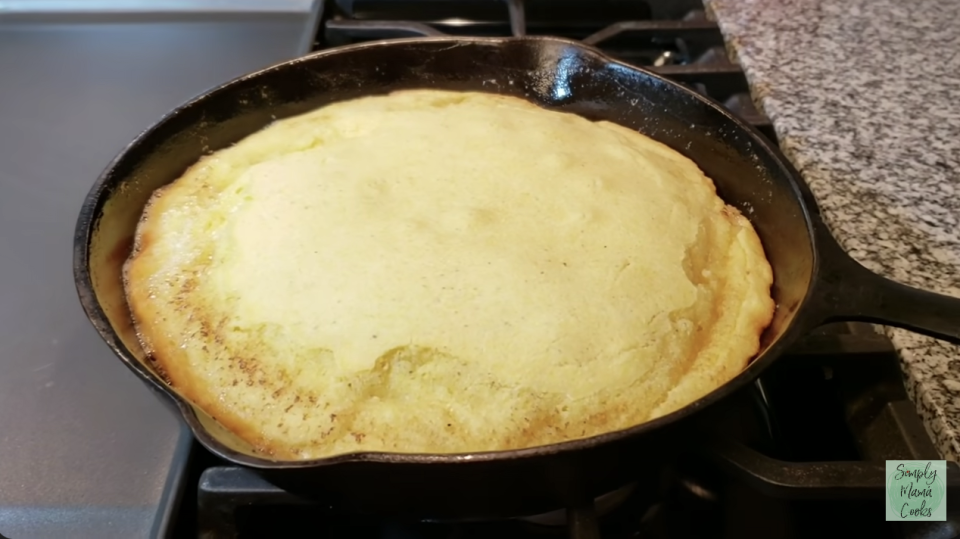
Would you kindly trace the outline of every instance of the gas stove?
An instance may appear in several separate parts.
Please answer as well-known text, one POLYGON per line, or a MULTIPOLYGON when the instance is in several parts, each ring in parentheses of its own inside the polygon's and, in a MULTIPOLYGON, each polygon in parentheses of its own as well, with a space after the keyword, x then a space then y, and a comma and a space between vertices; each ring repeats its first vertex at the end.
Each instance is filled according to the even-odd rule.
MULTIPOLYGON (((624 479, 627 486, 596 500, 592 506, 494 522, 439 522, 413 518, 400 520, 300 498, 271 485, 252 472, 221 461, 197 445, 193 449, 172 529, 175 536, 213 538, 306 537, 376 539, 575 537, 580 538, 802 538, 828 536, 887 538, 960 537, 960 528, 952 521, 922 525, 885 522, 882 472, 885 459, 940 459, 904 389, 899 361, 890 343, 868 325, 843 324, 825 327, 800 342, 756 383, 709 412, 696 447, 677 448, 681 455, 672 463, 650 462, 647 476, 624 479)), ((743 71, 726 55, 721 34, 696 0, 633 1, 617 0, 339 0, 325 2, 313 50, 372 40, 431 35, 495 36, 552 35, 580 40, 626 62, 641 66, 679 82, 720 103, 776 142, 771 124, 753 105, 743 71)), ((958 477, 952 473, 948 486, 954 493, 958 477)))

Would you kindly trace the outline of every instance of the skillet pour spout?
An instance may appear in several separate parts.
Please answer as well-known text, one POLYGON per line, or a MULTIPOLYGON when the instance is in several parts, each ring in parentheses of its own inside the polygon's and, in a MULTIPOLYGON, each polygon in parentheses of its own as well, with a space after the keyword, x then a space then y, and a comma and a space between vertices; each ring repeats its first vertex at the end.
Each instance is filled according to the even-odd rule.
POLYGON ((135 139, 111 162, 87 195, 77 221, 74 245, 74 274, 81 304, 94 327, 122 362, 177 409, 203 446, 228 461, 257 470, 276 484, 306 494, 358 504, 367 509, 419 512, 450 517, 524 516, 578 505, 581 500, 620 488, 640 472, 636 467, 673 458, 676 446, 699 443, 688 438, 691 418, 748 384, 779 357, 795 339, 824 322, 846 319, 892 324, 954 342, 960 341, 960 300, 905 287, 871 273, 844 254, 826 229, 809 189, 777 149, 764 136, 714 102, 650 72, 614 60, 578 42, 546 37, 482 38, 431 37, 373 42, 322 51, 233 80, 175 109, 135 139), (397 90, 423 87, 457 91, 483 91, 519 97, 549 109, 575 113, 593 120, 606 120, 634 129, 688 156, 714 181, 719 195, 750 219, 762 242, 775 277, 771 292, 778 307, 755 360, 741 374, 702 398, 669 415, 624 430, 548 446, 510 451, 454 455, 367 453, 296 462, 277 461, 254 450, 169 386, 139 345, 126 303, 121 275, 141 213, 152 191, 176 179, 203 155, 227 147, 278 119, 300 114, 330 103, 397 90))

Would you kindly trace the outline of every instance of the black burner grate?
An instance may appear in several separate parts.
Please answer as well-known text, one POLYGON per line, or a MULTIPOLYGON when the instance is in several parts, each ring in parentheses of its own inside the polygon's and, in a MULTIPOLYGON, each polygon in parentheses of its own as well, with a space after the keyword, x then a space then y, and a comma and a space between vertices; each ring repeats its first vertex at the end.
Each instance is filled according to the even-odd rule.
POLYGON ((662 2, 665 6, 635 1, 583 0, 486 0, 464 1, 455 0, 387 1, 339 0, 327 14, 315 43, 316 49, 374 40, 405 37, 448 35, 499 36, 546 35, 577 39, 602 50, 616 59, 645 68, 683 84, 720 103, 776 142, 776 136, 769 120, 756 109, 750 95, 747 81, 740 67, 728 58, 721 33, 715 23, 707 19, 699 2, 676 1, 662 2))

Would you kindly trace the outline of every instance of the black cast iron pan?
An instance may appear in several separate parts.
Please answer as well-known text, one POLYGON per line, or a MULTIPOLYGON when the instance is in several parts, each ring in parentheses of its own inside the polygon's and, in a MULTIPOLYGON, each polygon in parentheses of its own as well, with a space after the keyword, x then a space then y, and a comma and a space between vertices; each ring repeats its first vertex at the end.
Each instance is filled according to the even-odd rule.
POLYGON ((80 300, 93 325, 122 361, 180 412, 202 445, 226 460, 256 469, 276 485, 298 492, 381 511, 461 518, 527 515, 579 504, 582 500, 620 487, 638 474, 648 474, 679 445, 698 443, 684 427, 702 411, 749 383, 776 360, 796 338, 831 320, 860 320, 892 325, 960 343, 960 300, 910 288, 873 274, 845 254, 825 227, 810 191, 780 153, 760 134, 711 101, 647 71, 625 65, 579 43, 555 38, 509 38, 469 39, 440 37, 376 42, 323 51, 234 80, 174 110, 130 144, 106 169, 86 198, 76 226, 74 269, 80 300), (779 308, 763 337, 761 352, 744 372, 722 387, 677 412, 631 429, 566 443, 524 450, 458 455, 354 454, 307 462, 275 462, 258 455, 169 388, 149 365, 133 333, 120 282, 120 266, 127 256, 137 221, 151 192, 174 179, 205 154, 229 145, 273 122, 335 101, 415 87, 494 92, 522 97, 547 108, 577 113, 588 118, 609 120, 637 130, 692 158, 716 183, 720 196, 743 211, 756 227, 774 271, 773 295, 779 308))

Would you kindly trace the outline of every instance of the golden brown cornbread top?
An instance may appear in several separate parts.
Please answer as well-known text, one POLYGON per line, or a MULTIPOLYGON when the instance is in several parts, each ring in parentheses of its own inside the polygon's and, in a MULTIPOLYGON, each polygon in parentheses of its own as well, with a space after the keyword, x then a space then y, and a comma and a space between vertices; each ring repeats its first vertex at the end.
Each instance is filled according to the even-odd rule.
POLYGON ((771 271, 751 224, 716 196, 713 185, 692 162, 670 148, 620 126, 545 110, 519 99, 487 94, 417 90, 339 103, 273 125, 198 163, 152 199, 138 230, 137 245, 125 269, 128 298, 142 340, 177 390, 261 450, 282 459, 305 459, 358 451, 458 453, 521 448, 564 441, 629 427, 680 408, 733 378, 757 350, 759 335, 772 316, 771 271))

